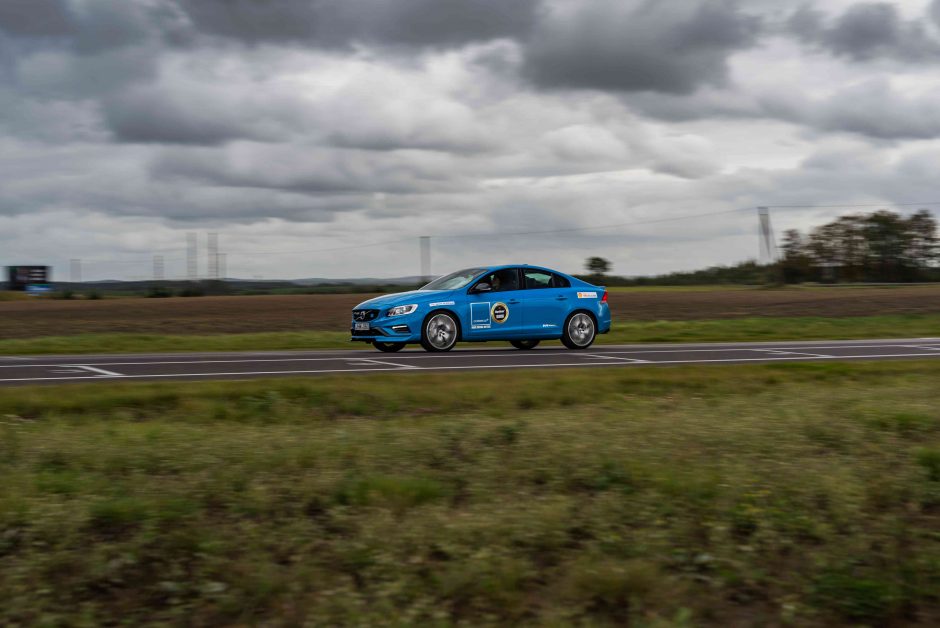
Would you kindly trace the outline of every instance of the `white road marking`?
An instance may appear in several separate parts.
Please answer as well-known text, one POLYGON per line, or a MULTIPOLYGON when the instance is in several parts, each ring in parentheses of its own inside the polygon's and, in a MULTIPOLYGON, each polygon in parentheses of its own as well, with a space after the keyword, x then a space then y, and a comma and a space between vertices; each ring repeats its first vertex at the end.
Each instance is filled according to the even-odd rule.
MULTIPOLYGON (((194 357, 257 356, 278 356, 305 355, 312 351, 325 354, 332 354, 334 358, 308 358, 312 359, 335 359, 349 353, 369 353, 368 347, 354 348, 348 349, 223 352, 188 352, 166 353, 112 354, 93 354, 89 355, 61 354, 0 356, 0 360, 46 359, 59 361, 79 359, 83 357, 90 357, 94 359, 120 359, 129 356, 140 358, 170 358, 180 356, 194 357)), ((834 346, 820 346, 816 348, 874 347, 905 346, 914 341, 940 341, 940 338, 932 337, 919 338, 830 340, 817 340, 766 342, 747 342, 743 343, 723 342, 669 343, 672 348, 700 348, 704 350, 714 350, 727 347, 744 350, 743 347, 750 345, 750 348, 784 348, 796 346, 807 348, 824 342, 834 346)), ((597 349, 617 349, 630 348, 643 349, 656 344, 645 343, 641 344, 598 344, 597 349)), ((482 350, 470 347, 458 347, 447 355, 474 354, 482 350)), ((176 362, 110 363, 115 365, 128 364, 168 364, 193 362, 193 360, 176 362)), ((538 352, 560 350, 561 347, 545 347, 534 350, 538 352)), ((416 357, 414 352, 406 350, 399 357, 416 357)), ((46 363, 39 365, 11 365, 14 366, 50 366, 46 363)), ((499 352, 513 355, 515 351, 507 350, 499 352)), ((305 358, 286 358, 287 361, 305 358)))
POLYGON ((798 355, 821 358, 826 357, 832 357, 827 355, 814 353, 800 352, 788 351, 772 349, 752 349, 751 351, 768 353, 775 355, 798 355))
MULTIPOLYGON (((172 360, 125 362, 95 362, 101 366, 136 366, 190 364, 227 364, 250 363, 303 362, 347 360, 369 360, 373 359, 340 354, 327 357, 302 357, 267 359, 188 360, 172 360)), ((784 346, 752 347, 729 346, 694 349, 638 349, 626 351, 606 351, 600 346, 597 353, 611 357, 618 354, 691 353, 774 351, 787 351, 792 347, 784 346)), ((402 360, 454 358, 475 358, 483 355, 487 357, 504 358, 520 357, 519 351, 490 351, 477 349, 472 351, 460 351, 443 354, 408 353, 396 355, 395 360, 402 360)), ((871 348, 910 348, 907 344, 884 344, 882 345, 850 345, 805 347, 810 349, 871 348)), ((562 348, 547 348, 530 351, 524 355, 543 357, 568 353, 562 348)), ((0 368, 24 368, 58 366, 45 363, 36 364, 1 364, 0 368)))
POLYGON ((91 366, 85 365, 76 365, 77 368, 84 369, 88 370, 101 376, 116 377, 123 377, 122 374, 106 370, 91 366))
POLYGON ((596 358, 603 359, 620 361, 624 361, 634 363, 648 363, 648 360, 643 360, 631 358, 620 357, 611 355, 599 354, 577 354, 583 357, 596 358))
MULTIPOLYGON (((391 371, 402 371, 401 364, 393 368, 355 369, 339 369, 231 372, 121 375, 114 376, 122 379, 228 377, 267 375, 277 375, 391 371)), ((691 365, 703 363, 737 363, 822 360, 857 360, 883 358, 922 357, 934 354, 891 354, 851 356, 828 356, 812 359, 804 357, 783 357, 707 359, 693 360, 668 360, 643 362, 647 366, 668 364, 683 365, 691 365)), ((426 367, 417 370, 430 371, 507 369, 518 368, 579 367, 591 367, 595 366, 606 367, 613 366, 608 362, 587 362, 537 364, 461 365, 426 367)), ((98 380, 108 378, 104 376, 99 378, 77 377, 53 377, 0 379, 0 382, 54 381, 71 380, 98 380)))
POLYGON ((413 365, 405 365, 399 364, 367 358, 350 358, 346 360, 350 362, 354 361, 358 362, 392 366, 396 366, 403 369, 414 369, 421 368, 413 365))
POLYGON ((699 353, 704 352, 708 353, 721 352, 744 352, 761 351, 770 352, 777 351, 786 352, 793 348, 818 350, 819 349, 849 349, 856 348, 860 349, 883 348, 910 348, 910 345, 897 343, 887 344, 841 345, 831 346, 814 345, 797 347, 783 346, 748 347, 723 345, 705 348, 689 349, 648 349, 638 348, 634 350, 604 352, 615 354, 625 353, 630 354, 665 353, 699 353))

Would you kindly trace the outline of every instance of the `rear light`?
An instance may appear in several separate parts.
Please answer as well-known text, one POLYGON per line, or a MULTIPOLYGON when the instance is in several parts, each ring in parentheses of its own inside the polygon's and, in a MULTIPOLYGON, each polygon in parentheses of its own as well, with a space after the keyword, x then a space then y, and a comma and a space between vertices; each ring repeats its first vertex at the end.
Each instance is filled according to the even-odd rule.
POLYGON ((602 303, 608 303, 608 294, 607 290, 605 290, 602 297, 601 302, 602 303))

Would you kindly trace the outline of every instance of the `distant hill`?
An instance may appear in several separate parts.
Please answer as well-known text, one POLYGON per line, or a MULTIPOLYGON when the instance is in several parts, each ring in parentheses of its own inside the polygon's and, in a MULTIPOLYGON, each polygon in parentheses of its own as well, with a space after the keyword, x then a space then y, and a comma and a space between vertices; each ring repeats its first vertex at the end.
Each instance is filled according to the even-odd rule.
POLYGON ((292 283, 302 285, 329 285, 344 284, 361 285, 365 284, 370 285, 408 285, 424 283, 423 278, 418 276, 407 276, 409 277, 386 278, 344 278, 340 279, 318 278, 306 278, 290 280, 292 283))

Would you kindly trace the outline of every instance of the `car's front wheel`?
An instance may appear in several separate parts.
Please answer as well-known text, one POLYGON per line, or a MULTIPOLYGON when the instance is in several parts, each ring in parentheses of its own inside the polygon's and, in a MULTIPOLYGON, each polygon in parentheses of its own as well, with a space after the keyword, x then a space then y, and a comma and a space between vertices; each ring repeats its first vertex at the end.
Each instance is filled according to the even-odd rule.
POLYGON ((514 340, 509 343, 514 347, 521 350, 527 350, 535 348, 539 344, 540 340, 514 340))
POLYGON ((375 341, 371 344, 377 349, 382 352, 395 352, 399 351, 405 347, 405 343, 382 342, 378 341, 375 341))
POLYGON ((439 312, 432 315, 426 320, 422 332, 421 344, 428 352, 442 352, 451 350, 458 340, 458 324, 451 314, 444 312, 439 312))
POLYGON ((586 349, 594 342, 596 335, 596 326, 593 318, 587 312, 574 312, 566 321, 561 340, 566 347, 570 349, 586 349))

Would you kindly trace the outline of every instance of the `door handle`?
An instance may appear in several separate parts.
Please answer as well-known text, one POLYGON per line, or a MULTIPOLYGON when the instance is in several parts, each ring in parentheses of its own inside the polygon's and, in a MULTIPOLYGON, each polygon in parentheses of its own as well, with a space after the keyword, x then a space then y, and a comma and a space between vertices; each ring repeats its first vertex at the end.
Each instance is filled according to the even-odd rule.
POLYGON ((567 300, 567 298, 566 296, 558 295, 560 296, 556 296, 556 300, 563 301, 563 300, 567 300))
POLYGON ((508 304, 517 304, 521 301, 514 299, 512 299, 507 301, 508 304))

